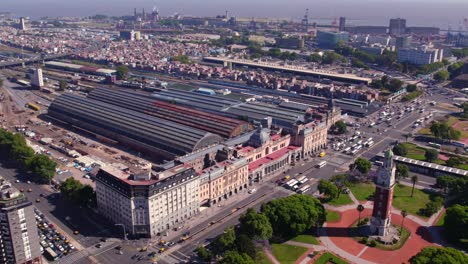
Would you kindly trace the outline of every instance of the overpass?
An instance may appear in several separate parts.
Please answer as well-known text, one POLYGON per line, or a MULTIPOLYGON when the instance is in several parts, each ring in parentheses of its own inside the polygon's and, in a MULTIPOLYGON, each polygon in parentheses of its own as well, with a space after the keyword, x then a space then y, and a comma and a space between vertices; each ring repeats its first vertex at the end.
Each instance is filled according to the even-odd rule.
POLYGON ((67 57, 73 54, 71 53, 66 53, 68 54, 63 54, 47 56, 41 57, 43 56, 27 59, 19 60, 10 62, 6 62, 0 63, 0 68, 4 68, 20 66, 24 64, 29 64, 46 61, 58 59, 67 57))
POLYGON ((226 66, 230 64, 233 65, 246 66, 253 69, 258 68, 267 70, 283 72, 296 74, 297 75, 310 76, 318 78, 327 79, 343 82, 359 84, 370 84, 373 79, 358 76, 353 74, 343 74, 327 71, 315 70, 311 70, 304 67, 296 66, 284 66, 273 63, 265 62, 258 62, 250 60, 242 59, 234 59, 223 57, 204 57, 203 60, 207 62, 216 63, 222 63, 226 66))

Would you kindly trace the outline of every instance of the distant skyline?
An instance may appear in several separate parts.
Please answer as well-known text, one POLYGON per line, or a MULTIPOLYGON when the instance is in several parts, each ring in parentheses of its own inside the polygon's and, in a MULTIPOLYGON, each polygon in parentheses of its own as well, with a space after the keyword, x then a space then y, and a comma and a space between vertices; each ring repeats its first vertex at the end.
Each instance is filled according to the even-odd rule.
POLYGON ((347 17, 350 23, 361 25, 388 25, 388 18, 397 17, 406 18, 409 26, 437 26, 443 28, 447 28, 449 24, 456 30, 464 18, 468 18, 468 0, 341 0, 329 0, 325 1, 309 0, 238 0, 234 1, 222 0, 139 0, 81 0, 77 1, 65 0, 1 0, 0 11, 8 11, 20 16, 28 16, 35 19, 45 16, 88 16, 96 14, 102 14, 119 16, 133 14, 133 8, 137 8, 139 13, 143 7, 148 12, 152 11, 153 6, 157 6, 164 17, 176 13, 183 15, 206 16, 215 16, 228 10, 231 15, 241 17, 273 17, 287 19, 301 19, 305 13, 305 9, 309 7, 309 15, 312 21, 330 21, 341 16, 347 17))

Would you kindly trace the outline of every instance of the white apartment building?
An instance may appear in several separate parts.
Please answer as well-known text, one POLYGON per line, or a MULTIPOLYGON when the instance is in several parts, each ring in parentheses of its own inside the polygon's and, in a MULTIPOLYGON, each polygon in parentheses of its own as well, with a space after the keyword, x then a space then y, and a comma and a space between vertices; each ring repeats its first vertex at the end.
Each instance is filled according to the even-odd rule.
POLYGON ((42 70, 41 68, 37 68, 36 70, 35 68, 31 81, 31 85, 36 88, 40 88, 39 89, 44 86, 43 75, 42 70))
POLYGON ((429 64, 436 62, 441 62, 443 59, 443 49, 437 49, 430 45, 426 46, 423 46, 419 48, 414 48, 398 49, 398 62, 406 62, 418 65, 422 65, 429 64))
POLYGON ((169 229, 178 225, 199 212, 199 175, 191 168, 181 165, 156 175, 152 175, 148 172, 130 175, 112 167, 105 167, 100 170, 96 176, 96 185, 97 203, 99 212, 115 224, 124 225, 126 233, 139 237, 153 237, 159 234, 163 233, 169 229))

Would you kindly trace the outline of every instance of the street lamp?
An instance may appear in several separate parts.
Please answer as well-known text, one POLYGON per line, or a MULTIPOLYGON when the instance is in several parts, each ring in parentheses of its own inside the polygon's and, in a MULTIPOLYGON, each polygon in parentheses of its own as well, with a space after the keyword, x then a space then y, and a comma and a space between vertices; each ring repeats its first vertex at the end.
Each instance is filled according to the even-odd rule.
POLYGON ((123 228, 124 236, 124 240, 127 240, 127 236, 125 226, 124 224, 115 224, 115 226, 122 226, 123 228))

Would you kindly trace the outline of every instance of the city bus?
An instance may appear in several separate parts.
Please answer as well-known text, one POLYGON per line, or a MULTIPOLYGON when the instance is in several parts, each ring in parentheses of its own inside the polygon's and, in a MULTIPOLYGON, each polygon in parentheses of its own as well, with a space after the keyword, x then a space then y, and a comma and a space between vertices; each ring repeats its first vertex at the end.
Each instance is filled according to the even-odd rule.
POLYGON ((40 107, 30 102, 29 101, 26 105, 26 107, 27 107, 33 110, 38 111, 40 110, 40 107))
POLYGON ((325 166, 327 163, 326 161, 322 161, 316 165, 317 168, 321 168, 325 166))
POLYGON ((367 147, 370 147, 375 144, 374 143, 373 141, 368 141, 366 144, 367 147))
POLYGON ((288 188, 291 188, 292 189, 295 185, 299 183, 296 179, 293 179, 291 180, 286 184, 288 188))
POLYGON ((310 190, 311 186, 310 188, 310 185, 305 185, 301 187, 298 191, 298 193, 302 194, 305 193, 310 190))
POLYGON ((307 182, 308 180, 309 179, 305 176, 301 176, 298 180, 301 185, 307 182))

